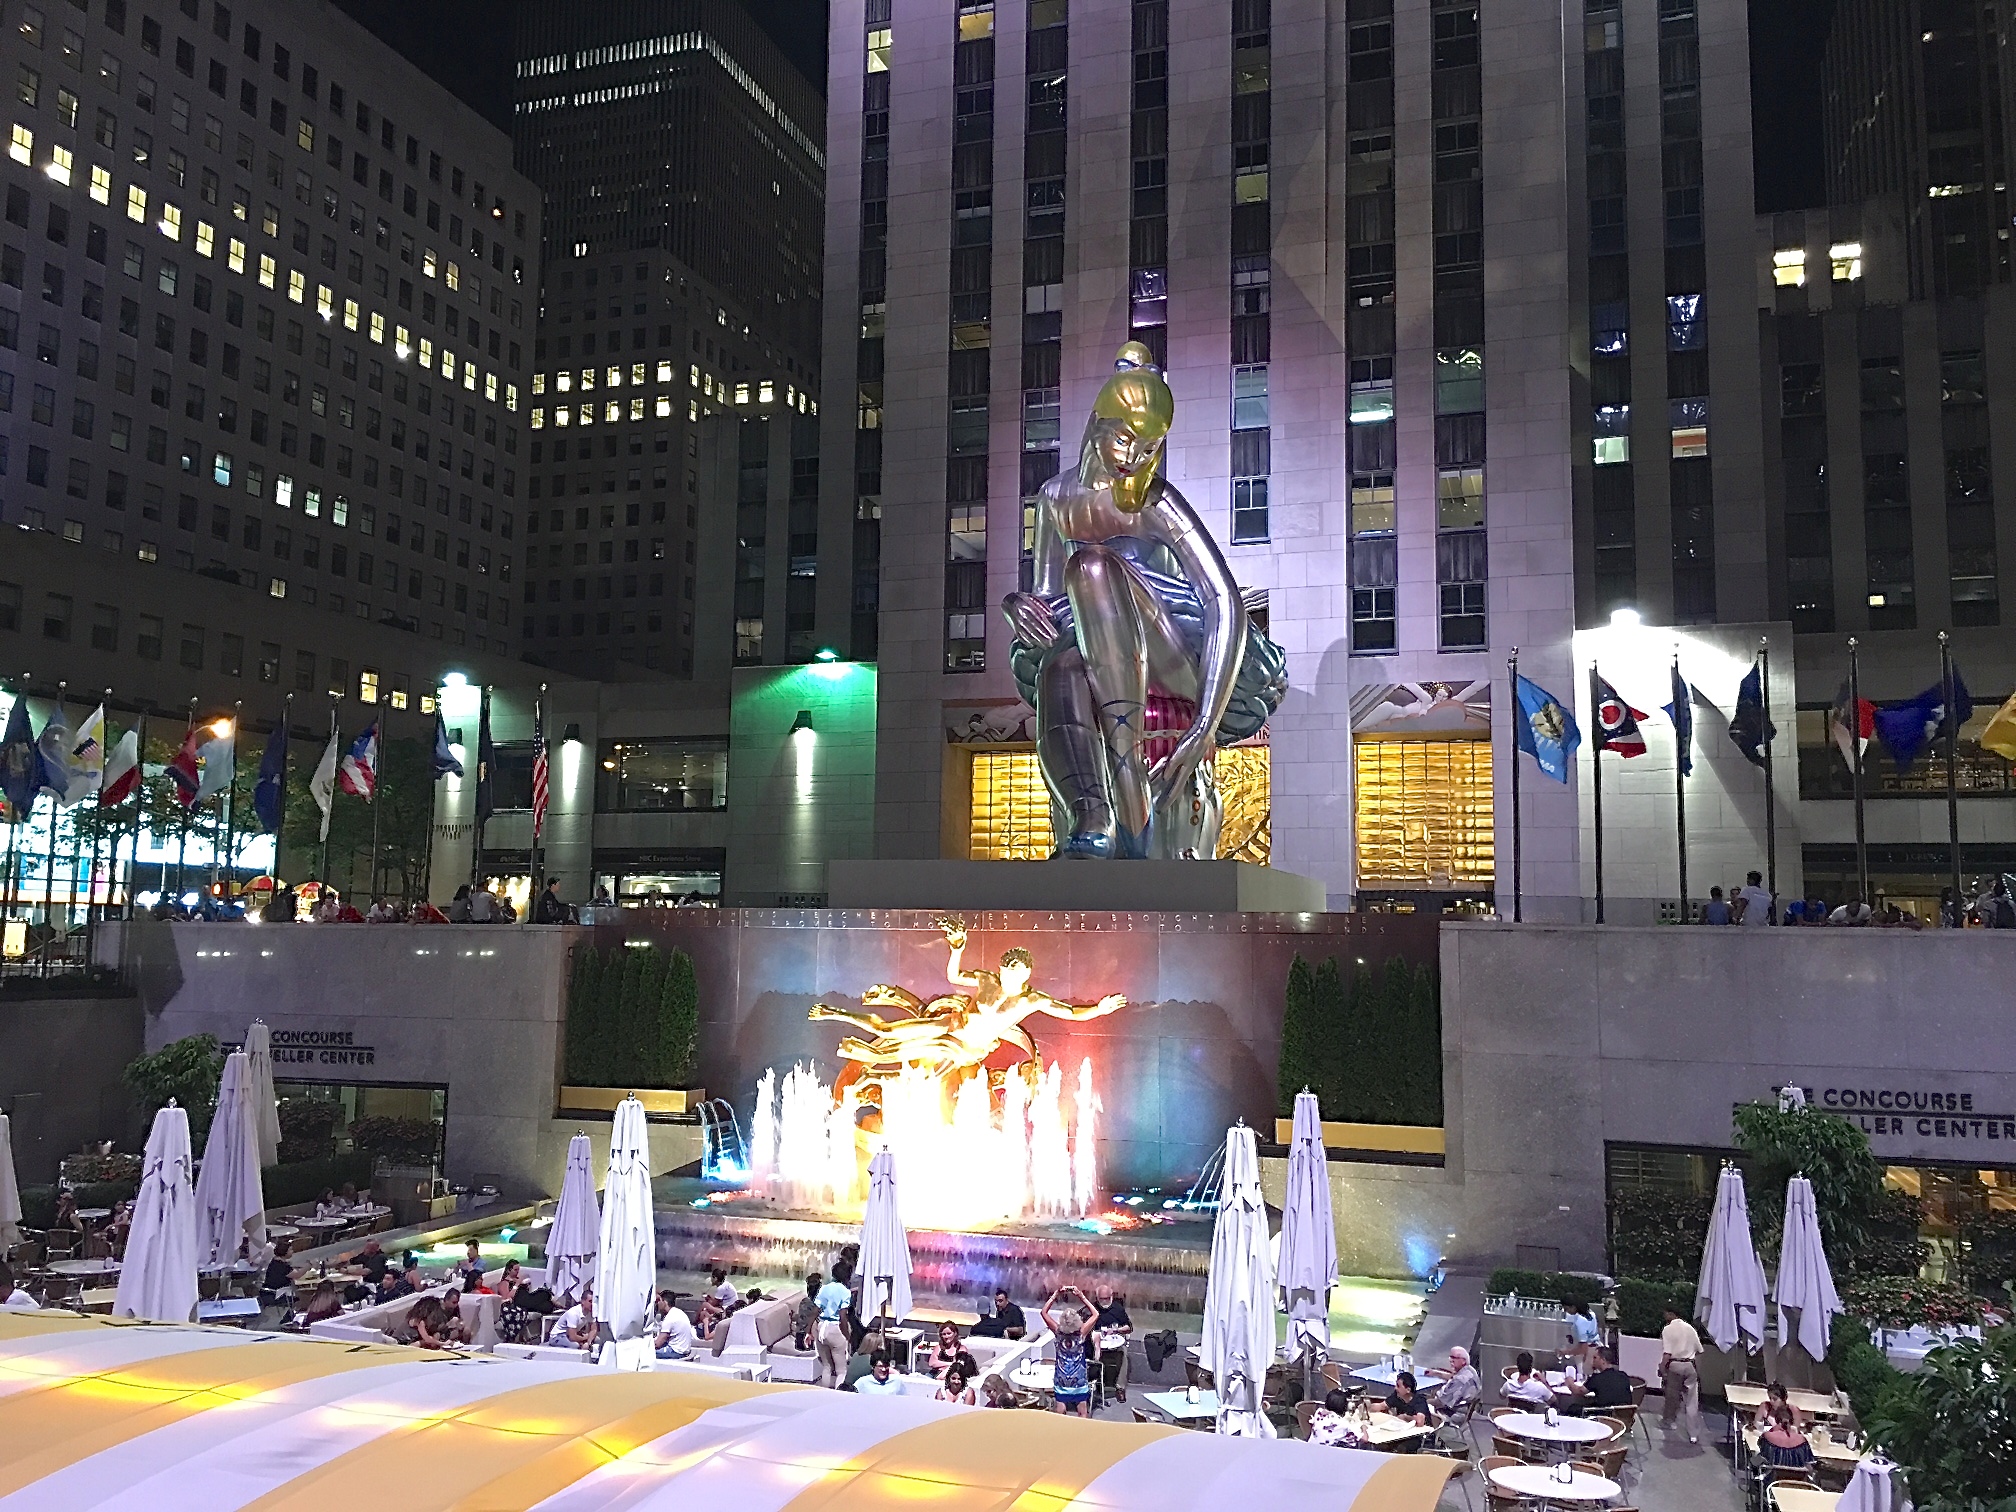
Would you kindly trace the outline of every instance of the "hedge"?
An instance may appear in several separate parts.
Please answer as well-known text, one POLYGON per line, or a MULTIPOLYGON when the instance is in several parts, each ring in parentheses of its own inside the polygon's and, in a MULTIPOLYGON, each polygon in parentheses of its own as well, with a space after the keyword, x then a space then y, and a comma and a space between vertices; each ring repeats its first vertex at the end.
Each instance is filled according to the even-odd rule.
POLYGON ((1442 1056, 1438 985, 1433 969, 1393 957, 1377 972, 1359 965, 1348 980, 1335 957, 1312 966, 1298 954, 1290 964, 1286 987, 1281 1049, 1277 1072, 1278 1112, 1291 1116, 1295 1097, 1305 1086, 1317 1094, 1325 1120, 1436 1127, 1442 1123, 1442 1056))
POLYGON ((698 984, 691 957, 682 950, 667 951, 648 945, 618 947, 604 954, 587 945, 576 950, 570 977, 564 1043, 565 1080, 579 1086, 689 1087, 697 1058, 698 984))
POLYGON ((369 1153, 353 1152, 346 1154, 268 1166, 262 1169, 261 1176, 264 1199, 268 1208, 280 1208, 313 1201, 326 1189, 338 1191, 348 1182, 361 1190, 370 1184, 373 1160, 369 1153))
POLYGON ((1486 1289, 1492 1297, 1514 1293, 1523 1298, 1551 1299, 1566 1304, 1577 1302, 1593 1304, 1601 1300, 1603 1293, 1602 1281, 1590 1276, 1565 1272, 1546 1272, 1524 1269, 1500 1268, 1491 1272, 1486 1289))
POLYGON ((1669 1306, 1682 1318, 1692 1318, 1696 1297, 1695 1285, 1684 1282, 1665 1282, 1629 1278, 1618 1281, 1615 1296, 1618 1312, 1619 1334, 1657 1338, 1665 1325, 1664 1310, 1669 1306))
MULTIPOLYGON (((70 1188, 80 1209, 100 1208, 111 1209, 121 1202, 133 1200, 139 1183, 135 1180, 80 1183, 70 1188)), ((44 1231, 54 1223, 58 1189, 54 1184, 21 1187, 22 1226, 44 1231)))

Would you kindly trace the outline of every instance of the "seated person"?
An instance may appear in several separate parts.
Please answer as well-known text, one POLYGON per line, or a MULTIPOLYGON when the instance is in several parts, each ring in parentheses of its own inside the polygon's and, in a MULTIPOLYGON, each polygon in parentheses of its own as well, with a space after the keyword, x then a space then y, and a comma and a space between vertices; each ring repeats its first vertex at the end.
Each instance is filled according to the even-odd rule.
POLYGON ((0 1290, 6 1293, 4 1300, 0 1300, 0 1310, 15 1311, 38 1309, 41 1304, 26 1289, 18 1279, 9 1274, 4 1266, 0 1266, 0 1290))
POLYGON ((941 1385, 934 1394, 933 1400, 971 1406, 977 1405, 976 1393, 968 1383, 968 1376, 957 1362, 946 1367, 941 1385))
POLYGON ((988 1316, 982 1318, 973 1331, 976 1336, 1017 1340, 1025 1338, 1027 1333, 1026 1318, 1021 1308, 1010 1300, 1010 1293, 1004 1288, 997 1288, 994 1295, 993 1310, 988 1316))
POLYGON ((987 1408, 1014 1408, 1019 1405, 1015 1392, 1004 1377, 997 1373, 988 1375, 981 1384, 982 1405, 987 1408))
POLYGON ((103 1232, 114 1257, 123 1257, 126 1245, 131 1229, 134 1203, 130 1200, 116 1203, 112 1214, 103 1232))
POLYGON ((351 1182, 344 1182, 338 1192, 337 1197, 340 1211, 346 1212, 361 1205, 357 1187, 351 1182))
POLYGON ((1311 1416, 1308 1441, 1322 1446, 1364 1448, 1364 1439, 1350 1424, 1349 1416, 1351 1403, 1349 1395, 1341 1389, 1333 1389, 1326 1394, 1322 1404, 1311 1416))
POLYGON ((702 1298, 696 1324, 696 1331, 702 1340, 712 1342, 719 1327, 726 1318, 726 1309, 711 1292, 702 1298))
POLYGON ((1596 1368, 1585 1382, 1571 1381, 1566 1388, 1575 1401, 1568 1411, 1578 1415, 1588 1410, 1602 1411, 1631 1405, 1634 1399, 1634 1390, 1630 1376, 1618 1368, 1614 1351, 1607 1346, 1598 1346, 1594 1352, 1596 1368))
POLYGON ((447 1323, 442 1302, 434 1297, 421 1297, 408 1311, 407 1322, 417 1346, 428 1349, 445 1349, 453 1340, 453 1332, 447 1323))
POLYGON ((1433 1414, 1426 1395, 1418 1390, 1416 1379, 1411 1372, 1401 1371, 1396 1376, 1394 1388, 1378 1406, 1379 1410, 1419 1426, 1433 1426, 1433 1414))
POLYGON ((463 1278, 467 1290, 480 1290, 486 1267, 481 1257, 479 1240, 472 1238, 467 1241, 464 1257, 454 1266, 454 1273, 463 1278))
POLYGON ((859 1394, 890 1396, 902 1395, 903 1391, 901 1383, 892 1377, 892 1363, 889 1351, 885 1349, 877 1349, 872 1353, 870 1373, 857 1381, 853 1389, 859 1394))
POLYGON ((401 1272, 388 1274, 378 1289, 378 1301, 383 1302, 416 1295, 426 1288, 417 1260, 410 1260, 401 1272))
POLYGON ((658 1292, 656 1317, 652 1332, 654 1353, 658 1359, 678 1360, 689 1359, 695 1353, 697 1338, 692 1322, 678 1305, 676 1292, 668 1290, 658 1292))
POLYGON ((459 1288, 449 1287, 439 1301, 439 1330, 447 1343, 470 1343, 469 1335, 461 1318, 460 1304, 463 1293, 459 1288))
POLYGON ((725 1269, 716 1266, 710 1273, 712 1285, 708 1295, 715 1299, 724 1310, 734 1307, 740 1299, 739 1294, 732 1284, 728 1282, 725 1269))
POLYGON ((747 1293, 740 1296, 727 1309, 731 1314, 769 1299, 765 1296, 760 1287, 752 1287, 747 1293))
POLYGON ((324 1279, 319 1284, 302 1315, 300 1321, 304 1326, 342 1315, 343 1305, 334 1280, 324 1279))
POLYGON ((956 1363, 964 1351, 956 1325, 948 1321, 939 1324, 937 1341, 927 1359, 927 1369, 932 1376, 939 1376, 950 1366, 956 1363))
POLYGON ((518 1291, 524 1284, 520 1262, 516 1260, 507 1261, 494 1286, 490 1288, 500 1299, 500 1307, 511 1303, 518 1291))
POLYGON ((599 1325, 593 1309, 593 1288, 592 1284, 583 1286, 580 1300, 561 1314, 554 1327, 551 1342, 585 1348, 595 1339, 599 1325))
POLYGON ((343 1210, 333 1188, 324 1187, 318 1196, 316 1203, 314 1216, 321 1218, 340 1216, 343 1210))
POLYGON ((1783 1405, 1768 1400, 1759 1411, 1759 1450, 1766 1463, 1774 1467, 1801 1469, 1810 1467, 1816 1461, 1809 1440, 1796 1421, 1796 1415, 1787 1403, 1783 1405))
POLYGON ((1506 1377, 1500 1393, 1508 1403, 1522 1404, 1544 1409, 1552 1405, 1554 1397, 1554 1389, 1546 1380, 1543 1374, 1535 1371, 1532 1353, 1522 1351, 1516 1356, 1514 1373, 1506 1377))
POLYGON ((287 1259, 289 1251, 287 1241, 282 1240, 265 1268, 259 1293, 261 1307, 284 1305, 292 1300, 293 1293, 294 1271, 287 1259))

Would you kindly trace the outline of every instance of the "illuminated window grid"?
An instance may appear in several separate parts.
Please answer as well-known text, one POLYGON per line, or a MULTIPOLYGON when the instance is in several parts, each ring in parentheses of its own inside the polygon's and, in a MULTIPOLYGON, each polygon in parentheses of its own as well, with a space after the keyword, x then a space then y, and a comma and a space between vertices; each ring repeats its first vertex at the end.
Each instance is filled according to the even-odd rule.
POLYGON ((1464 886, 1490 884, 1494 879, 1494 825, 1491 742, 1368 740, 1354 744, 1355 829, 1359 886, 1464 886))
MULTIPOLYGON (((968 855, 974 860, 1040 860, 1049 858, 1054 846, 1049 796, 1033 748, 980 750, 973 753, 968 855)), ((1264 744, 1219 750, 1215 758, 1223 817, 1218 857, 1268 865, 1271 853, 1271 749, 1264 744)))

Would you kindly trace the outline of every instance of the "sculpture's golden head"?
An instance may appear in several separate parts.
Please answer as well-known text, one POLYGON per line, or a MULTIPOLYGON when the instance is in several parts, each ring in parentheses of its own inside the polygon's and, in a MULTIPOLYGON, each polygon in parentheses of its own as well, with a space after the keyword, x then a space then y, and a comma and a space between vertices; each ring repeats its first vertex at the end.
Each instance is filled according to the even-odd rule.
POLYGON ((1080 477, 1084 480, 1108 479, 1116 506, 1131 514, 1147 505, 1160 467, 1165 441, 1173 424, 1174 404, 1172 392, 1144 344, 1130 341, 1118 349, 1113 376, 1106 381, 1095 399, 1081 454, 1080 477))

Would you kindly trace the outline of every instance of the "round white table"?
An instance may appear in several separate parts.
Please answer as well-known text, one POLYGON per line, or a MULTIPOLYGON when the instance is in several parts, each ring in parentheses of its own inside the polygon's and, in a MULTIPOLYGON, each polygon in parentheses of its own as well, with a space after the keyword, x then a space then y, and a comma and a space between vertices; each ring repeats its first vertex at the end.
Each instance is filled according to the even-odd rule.
POLYGON ((78 1259, 50 1263, 48 1267, 50 1273, 67 1277, 85 1278, 117 1274, 121 1268, 121 1262, 110 1258, 78 1259))
POLYGON ((1612 1437, 1612 1430, 1590 1419, 1562 1416, 1551 1425, 1541 1413, 1515 1413, 1491 1418, 1494 1431, 1532 1440, 1565 1445, 1591 1444, 1612 1437))
POLYGON ((104 1208, 92 1208, 88 1209, 78 1209, 76 1215, 79 1219, 87 1221, 94 1221, 106 1219, 111 1216, 111 1210, 104 1208))
POLYGON ((268 1240, 280 1238, 291 1238, 297 1236, 300 1231, 297 1227, 287 1224, 268 1224, 265 1230, 268 1240))
POLYGON ((1491 1483, 1506 1491, 1546 1503, 1596 1503, 1610 1500, 1621 1494, 1620 1484, 1607 1478, 1578 1471, 1572 1472, 1568 1481, 1559 1480, 1556 1469, 1535 1465, 1494 1467, 1487 1475, 1491 1483))
POLYGON ((1027 1361, 1012 1371, 1008 1378, 1011 1386, 1020 1391, 1044 1394, 1053 1394, 1055 1389, 1054 1362, 1046 1360, 1027 1361))
POLYGON ((347 1226, 350 1220, 340 1217, 303 1217, 295 1220, 295 1224, 300 1229, 311 1230, 318 1234, 325 1234, 347 1226))

